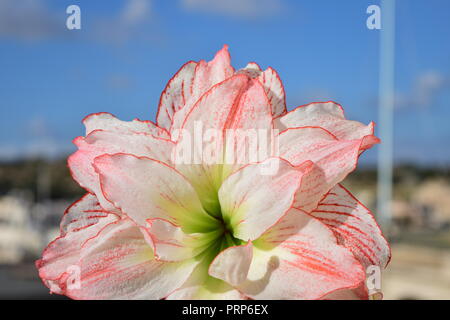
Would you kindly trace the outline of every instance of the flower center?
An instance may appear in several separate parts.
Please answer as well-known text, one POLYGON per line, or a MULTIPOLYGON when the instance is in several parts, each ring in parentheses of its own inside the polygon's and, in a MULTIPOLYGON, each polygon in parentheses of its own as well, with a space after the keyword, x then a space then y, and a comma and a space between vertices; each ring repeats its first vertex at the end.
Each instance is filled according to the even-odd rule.
POLYGON ((208 212, 213 219, 211 221, 210 227, 206 229, 204 233, 200 233, 203 240, 202 239, 201 244, 204 249, 201 256, 208 256, 210 261, 215 257, 222 251, 230 247, 240 245, 242 244, 242 240, 234 237, 233 227, 231 226, 230 221, 225 220, 220 207, 220 202, 214 206, 218 209, 213 212, 214 213, 208 212))
POLYGON ((223 219, 222 214, 216 218, 218 222, 217 227, 218 228, 217 237, 211 241, 210 245, 209 250, 216 253, 216 256, 220 252, 229 247, 239 245, 241 244, 241 240, 234 237, 233 234, 233 230, 229 223, 223 219))

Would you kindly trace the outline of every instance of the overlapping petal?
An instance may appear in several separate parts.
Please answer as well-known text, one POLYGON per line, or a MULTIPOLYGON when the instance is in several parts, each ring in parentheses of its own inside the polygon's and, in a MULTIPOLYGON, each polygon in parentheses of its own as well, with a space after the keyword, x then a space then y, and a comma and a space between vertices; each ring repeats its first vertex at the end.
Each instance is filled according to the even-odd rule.
POLYGON ((277 158, 271 158, 261 163, 248 165, 229 176, 224 182, 219 191, 219 197, 224 221, 228 224, 232 231, 234 236, 245 241, 258 239, 266 230, 277 222, 293 205, 296 193, 301 183, 303 175, 310 169, 311 163, 307 162, 299 166, 295 167, 290 164, 285 160, 277 158), (271 171, 264 171, 269 168, 276 170, 271 171))
POLYGON ((79 299, 161 299, 184 283, 194 269, 197 263, 191 260, 177 263, 168 263, 160 262, 154 259, 152 248, 144 238, 139 228, 129 219, 123 219, 105 226, 96 237, 87 241, 83 246, 79 263, 79 285, 69 286, 65 289, 65 294, 72 298, 79 299))
POLYGON ((237 165, 242 165, 249 162, 249 156, 242 161, 236 161, 237 155, 248 154, 248 144, 242 142, 240 132, 255 131, 262 129, 272 132, 272 120, 268 103, 264 90, 259 82, 251 79, 247 75, 240 74, 234 76, 215 86, 206 93, 195 105, 187 117, 183 126, 180 138, 176 146, 175 157, 176 168, 184 174, 192 183, 207 211, 214 215, 219 210, 218 206, 217 191, 223 180, 233 171, 237 169, 237 165), (210 131, 213 135, 210 141, 204 141, 202 137, 196 140, 198 127, 201 126, 200 130, 206 134, 210 131), (225 142, 228 130, 232 130, 233 135, 230 143, 225 142), (190 149, 192 153, 187 158, 183 158, 190 149), (222 165, 225 161, 231 164, 226 168, 222 165))
POLYGON ((318 102, 298 107, 291 111, 275 119, 274 123, 276 128, 282 131, 288 128, 302 127, 307 126, 317 126, 326 129, 339 139, 344 140, 362 139, 367 136, 362 145, 362 149, 367 149, 380 141, 373 136, 374 130, 374 123, 372 122, 367 126, 359 122, 345 119, 343 108, 338 103, 331 102, 318 102))
POLYGON ((209 259, 207 258, 199 263, 186 282, 179 288, 175 290, 165 298, 168 300, 232 300, 246 299, 247 297, 232 286, 224 281, 210 276, 208 273, 208 263, 209 259))
POLYGON ((299 128, 291 128, 284 131, 279 135, 280 156, 295 165, 302 163, 308 160, 315 162, 313 168, 308 174, 302 182, 302 186, 297 194, 295 206, 309 212, 315 208, 322 197, 334 186, 341 181, 351 172, 355 169, 357 164, 359 155, 365 138, 352 140, 340 140, 328 131, 319 127, 301 127, 299 128))
POLYGON ((184 106, 175 112, 170 129, 173 139, 177 140, 178 136, 174 130, 180 129, 183 125, 187 116, 199 98, 215 85, 231 77, 234 73, 234 69, 231 65, 231 58, 228 50, 228 46, 225 45, 222 49, 217 52, 213 60, 207 62, 203 60, 196 64, 193 78, 191 82, 191 94, 184 106))
POLYGON ((110 223, 118 220, 118 216, 112 213, 105 211, 99 204, 95 196, 91 194, 87 194, 73 204, 66 210, 61 223, 61 229, 59 237, 52 241, 43 252, 41 259, 36 262, 40 277, 52 292, 61 294, 66 286, 65 279, 71 273, 79 260, 82 244, 90 238, 95 236, 101 229, 110 223))
POLYGON ((217 255, 209 267, 208 274, 214 277, 223 280, 228 283, 235 286, 243 282, 247 277, 247 276, 253 256, 253 246, 250 240, 247 244, 243 245, 229 247, 217 255))
POLYGON ((385 268, 390 258, 390 248, 371 212, 348 191, 343 186, 339 184, 330 190, 330 191, 311 214, 330 227, 336 235, 340 243, 349 248, 366 269, 369 265, 374 265, 385 268))
POLYGON ((148 226, 142 230, 149 235, 154 249, 155 256, 158 260, 171 262, 176 261, 181 261, 195 257, 201 253, 219 236, 222 231, 220 229, 205 233, 186 234, 181 228, 168 221, 163 219, 156 218, 147 220, 148 226))
MULTIPOLYGON (((103 154, 128 153, 138 156, 145 156, 153 158, 166 163, 170 163, 171 154, 174 143, 169 140, 155 137, 146 133, 132 133, 128 131, 126 133, 118 131, 120 127, 116 127, 116 131, 96 130, 92 131, 85 137, 79 137, 73 141, 79 150, 70 156, 68 160, 68 164, 73 177, 83 188, 96 195, 99 200, 103 208, 110 210, 114 210, 113 206, 104 198, 100 188, 99 178, 93 167, 93 162, 96 157, 103 154)), ((121 130, 128 130, 125 127, 121 130)))
POLYGON ((252 78, 258 78, 260 75, 262 71, 261 67, 255 62, 249 62, 245 67, 241 69, 236 71, 236 74, 242 73, 246 74, 252 78))
POLYGON ((175 224, 183 227, 184 231, 189 233, 202 231, 215 226, 216 220, 207 214, 203 209, 197 195, 189 182, 173 168, 159 161, 153 159, 126 154, 117 154, 113 155, 103 155, 95 159, 94 165, 100 177, 100 182, 104 196, 115 206, 141 226, 146 227, 147 219, 158 218, 166 219, 175 224))
POLYGON ((209 62, 203 60, 198 63, 195 70, 195 77, 193 81, 192 87, 192 91, 194 94, 194 99, 198 99, 201 95, 207 91, 213 86, 221 82, 230 77, 234 74, 234 69, 231 65, 231 57, 228 50, 228 46, 224 45, 222 49, 217 52, 213 60, 209 62))
POLYGON ((96 130, 102 130, 109 131, 126 134, 141 133, 149 134, 160 138, 167 139, 170 137, 168 131, 163 128, 158 126, 150 121, 144 121, 137 119, 132 120, 134 121, 123 121, 118 119, 113 115, 109 113, 103 112, 88 115, 88 116, 83 119, 83 123, 86 129, 86 136, 92 132, 96 130))
POLYGON ((175 112, 176 112, 183 108, 190 99, 192 94, 192 85, 196 69, 197 63, 193 61, 189 61, 181 67, 179 71, 171 78, 161 95, 157 115, 156 117, 158 125, 167 130, 170 130, 175 112))
POLYGON ((269 230, 259 239, 254 241, 253 260, 246 280, 237 287, 240 292, 252 298, 263 299, 318 299, 336 290, 348 288, 356 288, 365 278, 365 273, 362 267, 349 250, 337 244, 336 239, 330 229, 314 218, 296 209, 291 209, 282 220, 269 230))
POLYGON ((253 62, 251 62, 244 68, 238 71, 237 73, 244 73, 250 76, 250 77, 258 79, 261 84, 263 85, 271 107, 272 114, 275 118, 286 113, 286 99, 285 94, 284 87, 280 78, 276 71, 270 67, 263 71, 261 69, 259 65, 253 62))

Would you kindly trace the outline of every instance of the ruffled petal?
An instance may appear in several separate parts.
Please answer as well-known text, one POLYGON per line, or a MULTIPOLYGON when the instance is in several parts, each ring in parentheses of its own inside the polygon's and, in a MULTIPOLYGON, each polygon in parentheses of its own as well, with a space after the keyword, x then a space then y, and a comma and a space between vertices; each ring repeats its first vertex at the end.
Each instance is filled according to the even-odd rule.
POLYGON ((256 299, 319 299, 334 291, 347 288, 356 288, 365 278, 365 273, 362 267, 349 250, 337 244, 334 236, 330 229, 314 218, 293 208, 282 220, 269 230, 259 239, 254 242, 253 260, 248 273, 248 279, 236 288, 246 295, 256 299))
POLYGON ((83 119, 83 123, 86 129, 86 136, 92 132, 96 130, 102 130, 128 134, 139 133, 143 133, 153 135, 153 136, 165 139, 169 139, 170 137, 169 133, 163 128, 158 126, 150 121, 144 121, 137 119, 132 120, 134 121, 123 121, 118 119, 113 115, 109 113, 103 112, 88 115, 88 116, 83 119))
POLYGON ((104 198, 100 189, 99 178, 93 167, 93 160, 98 156, 103 154, 128 153, 138 156, 144 156, 156 159, 165 163, 170 163, 172 148, 174 147, 174 143, 166 139, 157 138, 151 135, 143 133, 127 133, 116 131, 95 130, 89 133, 87 137, 79 137, 73 141, 78 148, 78 151, 71 155, 68 160, 68 164, 74 179, 84 188, 97 196, 101 204, 105 209, 114 210, 114 207, 104 198))
POLYGON ((249 165, 230 175, 223 183, 219 191, 219 197, 224 221, 229 225, 232 230, 234 237, 247 241, 256 239, 279 220, 293 205, 295 195, 300 185, 303 175, 310 169, 311 163, 307 162, 303 165, 295 167, 282 159, 275 158, 271 158, 261 163, 249 165), (273 171, 266 172, 267 168, 273 169, 273 171))
POLYGON ((238 285, 246 279, 249 270, 253 255, 253 246, 251 242, 246 243, 248 244, 230 247, 226 249, 217 255, 211 264, 208 271, 209 275, 222 280, 232 285, 238 285))
POLYGON ((203 60, 199 62, 195 70, 195 78, 193 82, 192 88, 192 92, 195 97, 198 98, 209 89, 216 84, 221 82, 230 77, 234 74, 234 69, 231 65, 231 58, 228 50, 228 46, 224 45, 222 49, 217 52, 213 60, 209 62, 203 60))
POLYGON ((287 111, 286 107, 286 103, 285 92, 284 87, 280 78, 276 71, 270 67, 263 72, 259 65, 253 62, 249 62, 246 67, 237 71, 237 73, 241 73, 246 74, 252 78, 258 79, 264 88, 270 104, 273 117, 277 117, 286 113, 287 111))
POLYGON ((195 70, 197 63, 193 61, 189 61, 181 67, 179 71, 171 78, 161 95, 156 119, 159 126, 168 130, 170 130, 174 113, 183 108, 191 96, 192 85, 194 77, 195 70))
POLYGON ((389 261, 391 255, 389 246, 371 212, 348 191, 341 185, 337 185, 330 191, 311 214, 330 227, 336 235, 340 243, 350 249, 358 260, 362 263, 365 268, 371 265, 375 265, 384 268, 389 261))
POLYGON ((181 128, 187 116, 199 98, 215 85, 231 77, 234 73, 234 69, 231 65, 231 58, 228 50, 228 46, 225 45, 222 49, 217 52, 213 60, 207 62, 203 60, 197 63, 194 73, 194 77, 191 88, 191 95, 184 107, 175 112, 172 120, 171 133, 174 139, 177 140, 177 136, 173 131, 181 128))
POLYGON ((41 259, 36 262, 40 278, 53 293, 62 293, 61 286, 65 285, 61 281, 65 276, 70 273, 74 265, 76 265, 80 257, 80 251, 83 243, 92 237, 96 236, 101 229, 110 223, 119 219, 116 215, 106 211, 100 206, 95 196, 91 194, 87 194, 73 204, 66 210, 61 223, 61 229, 59 237, 52 241, 43 252, 41 259))
POLYGON ((117 154, 113 155, 103 155, 95 159, 94 165, 100 177, 100 182, 104 196, 113 204, 142 227, 146 227, 146 220, 154 218, 166 219, 175 224, 182 227, 185 232, 189 233, 206 231, 215 226, 217 220, 208 215, 203 209, 195 191, 186 179, 174 169, 163 163, 152 159, 125 154, 117 154))
POLYGON ((282 115, 286 113, 286 101, 284 87, 282 83, 280 78, 275 70, 270 67, 263 72, 257 79, 262 83, 264 87, 269 100, 271 106, 272 114, 275 117, 282 115))
POLYGON ((155 261, 151 247, 144 238, 139 228, 129 219, 123 219, 105 226, 96 237, 89 240, 83 245, 81 258, 78 263, 79 271, 78 283, 74 283, 63 288, 66 295, 75 299, 160 299, 181 286, 193 271, 197 263, 192 260, 179 263, 168 263, 155 261))
POLYGON ((167 300, 235 300, 246 299, 247 297, 230 285, 224 281, 210 276, 208 273, 209 259, 206 258, 199 263, 186 282, 179 288, 166 297, 167 300))
MULTIPOLYGON (((276 128, 282 131, 288 128, 302 127, 307 126, 317 126, 326 129, 339 139, 346 140, 362 139, 366 136, 373 136, 374 130, 374 124, 372 121, 368 126, 356 121, 346 120, 344 114, 342 106, 334 102, 318 102, 298 107, 284 115, 275 119, 274 123, 276 128)), ((363 149, 369 149, 373 144, 378 143, 378 139, 374 139, 365 139, 363 146, 362 144, 363 149)))
POLYGON ((356 140, 339 140, 323 128, 309 127, 303 127, 299 128, 290 128, 281 133, 279 137, 280 152, 280 156, 295 165, 302 163, 308 160, 314 162, 313 168, 303 180, 302 185, 296 196, 296 201, 294 206, 308 212, 314 209, 325 194, 334 186, 341 181, 351 172, 355 169, 357 164, 362 145, 364 139, 356 140))
MULTIPOLYGON (((208 130, 216 130, 220 133, 226 129, 226 124, 231 115, 231 111, 237 109, 237 105, 241 96, 248 86, 249 78, 244 75, 237 75, 215 86, 204 95, 194 106, 184 122, 177 145, 177 149, 176 155, 180 155, 179 149, 188 147, 192 148, 193 143, 202 145, 193 145, 194 153, 189 160, 194 163, 201 162, 206 162, 203 158, 202 148, 204 143, 203 137, 197 138, 198 140, 192 141, 196 136, 196 130, 204 133, 208 130), (196 160, 197 162, 191 161, 196 160)), ((222 157, 222 152, 212 155, 210 163, 221 163, 222 157)), ((223 147, 222 137, 218 137, 219 141, 216 141, 218 151, 223 147)), ((182 159, 174 158, 177 164, 181 163, 182 159)))
POLYGON ((252 78, 258 78, 262 72, 262 70, 260 66, 255 62, 249 62, 246 66, 246 67, 236 71, 236 74, 238 74, 242 73, 247 75, 252 78))
POLYGON ((273 129, 270 104, 262 86, 257 80, 251 80, 245 90, 239 97, 237 102, 229 110, 228 116, 225 122, 218 129, 225 132, 225 150, 223 162, 225 163, 222 173, 222 179, 225 179, 230 174, 245 165, 250 163, 261 162, 272 156, 272 148, 274 144, 273 129))
MULTIPOLYGON (((243 150, 247 145, 238 139, 248 131, 257 133, 257 129, 265 129, 272 133, 272 120, 264 91, 262 87, 256 80, 252 80, 245 75, 240 74, 232 77, 212 88, 197 102, 187 117, 175 150, 175 158, 176 168, 184 174, 191 182, 199 195, 203 205, 208 212, 215 214, 218 210, 217 191, 225 177, 236 169, 235 160, 239 154, 250 152, 243 150), (231 165, 226 170, 222 170, 224 161, 225 135, 228 129, 232 129, 234 133, 243 132, 230 139, 230 145, 226 146, 227 152, 235 154, 225 157, 231 165), (213 133, 212 139, 205 141, 203 136, 198 137, 198 131, 204 134, 213 133)), ((244 165, 250 157, 243 157, 244 165)))
POLYGON ((157 218, 147 220, 148 226, 142 230, 150 236, 153 245, 155 257, 159 260, 172 262, 177 261, 182 261, 188 259, 193 258, 205 250, 206 247, 210 245, 210 242, 216 238, 221 231, 221 230, 204 233, 188 234, 184 233, 182 229, 166 220, 157 218))

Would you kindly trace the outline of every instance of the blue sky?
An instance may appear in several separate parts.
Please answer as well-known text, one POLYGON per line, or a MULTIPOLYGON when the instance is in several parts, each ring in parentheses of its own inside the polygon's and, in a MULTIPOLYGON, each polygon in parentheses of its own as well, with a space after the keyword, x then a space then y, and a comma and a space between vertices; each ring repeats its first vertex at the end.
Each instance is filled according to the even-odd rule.
MULTIPOLYGON (((127 0, 123 1, 77 0, 1 0, 0 9, 0 160, 40 154, 54 157, 73 151, 71 139, 84 133, 80 120, 91 112, 108 111, 125 120, 137 118, 154 120, 159 97, 166 83, 182 64, 189 60, 210 59, 223 44, 229 44, 233 63, 236 68, 244 67, 248 61, 256 61, 263 67, 272 66, 278 71, 285 85, 289 109, 308 102, 334 100, 342 104, 348 117, 367 123, 377 118, 379 31, 366 29, 367 6, 380 3, 374 0, 302 0, 298 1, 278 0, 185 0, 163 1, 127 0), (75 3, 81 7, 82 30, 70 30, 65 27, 66 7, 75 3)), ((450 105, 450 0, 397 0, 396 70, 395 161, 445 165, 450 164, 450 105)), ((365 156, 367 164, 376 161, 376 151, 369 151, 365 156)))

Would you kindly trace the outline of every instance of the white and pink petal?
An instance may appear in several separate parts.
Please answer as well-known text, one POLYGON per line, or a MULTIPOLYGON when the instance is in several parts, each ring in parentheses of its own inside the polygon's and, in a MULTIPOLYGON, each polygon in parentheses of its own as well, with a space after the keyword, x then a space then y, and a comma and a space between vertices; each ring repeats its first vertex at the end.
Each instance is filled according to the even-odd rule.
POLYGON ((104 227, 97 236, 87 241, 83 246, 81 258, 78 264, 79 269, 78 282, 64 288, 64 294, 75 299, 161 299, 181 286, 191 274, 197 264, 194 260, 177 263, 170 263, 160 262, 154 259, 152 248, 145 239, 139 228, 129 219, 123 219, 104 227))
POLYGON ((236 74, 238 74, 242 73, 247 75, 252 78, 258 78, 260 75, 262 71, 261 67, 256 63, 254 62, 249 62, 245 67, 236 71, 236 74))
POLYGON ((247 278, 237 289, 244 294, 255 299, 319 299, 336 290, 355 288, 365 279, 365 273, 360 263, 356 260, 348 249, 337 244, 336 239, 330 229, 314 218, 293 208, 282 220, 264 234, 261 238, 254 242, 253 259, 247 278))
POLYGON ((209 275, 222 280, 231 285, 236 286, 242 283, 247 277, 247 276, 253 256, 253 246, 250 240, 247 244, 229 247, 218 254, 211 263, 208 271, 209 275))
POLYGON ((174 114, 172 118, 172 124, 170 130, 173 139, 177 140, 177 134, 173 131, 181 128, 192 108, 203 95, 214 86, 222 82, 234 75, 234 69, 231 65, 231 58, 228 50, 228 46, 225 45, 222 49, 217 52, 213 60, 207 62, 203 60, 199 61, 195 66, 194 75, 191 86, 191 93, 189 99, 187 99, 185 105, 174 114))
POLYGON ((88 116, 83 119, 83 123, 86 128, 86 136, 92 132, 96 130, 101 130, 114 132, 127 134, 142 133, 149 134, 161 138, 166 139, 170 138, 168 131, 161 127, 159 127, 151 121, 144 121, 137 119, 130 121, 123 121, 118 119, 113 115, 109 113, 105 112, 101 112, 88 115, 88 116))
POLYGON ((171 78, 161 95, 156 119, 159 126, 167 130, 170 130, 175 112, 176 112, 183 108, 191 97, 193 80, 197 63, 193 61, 189 61, 181 67, 179 71, 171 78))
POLYGON ((270 103, 273 117, 277 117, 282 115, 287 112, 286 105, 286 99, 285 94, 284 87, 280 78, 275 70, 270 67, 263 72, 262 72, 258 78, 258 80, 262 83, 264 87, 270 103))
POLYGON ((307 174, 302 182, 302 185, 296 196, 296 201, 294 206, 308 212, 314 209, 325 194, 333 187, 340 182, 351 172, 355 169, 358 161, 364 139, 354 140, 338 140, 335 136, 325 129, 318 127, 301 127, 284 130, 279 136, 280 156, 295 165, 302 163, 308 160, 315 162, 312 170, 307 174))
POLYGON ((236 300, 247 299, 247 297, 231 285, 222 280, 212 277, 208 273, 209 263, 210 259, 206 256, 197 266, 185 283, 181 287, 169 294, 166 298, 168 300, 236 300))
POLYGON ((224 178, 241 165, 249 162, 250 157, 244 157, 242 162, 236 161, 237 155, 250 154, 246 148, 247 144, 241 142, 240 138, 248 131, 256 132, 260 129, 272 132, 272 120, 267 100, 262 87, 256 80, 252 80, 246 75, 240 74, 232 77, 217 85, 207 92, 196 104, 192 109, 183 126, 180 138, 175 149, 175 158, 176 168, 182 172, 192 182, 194 187, 199 194, 204 207, 213 214, 217 209, 217 191, 224 178), (205 133, 210 132, 215 133, 211 141, 204 141, 203 137, 196 139, 198 129, 205 133), (237 135, 230 135, 230 144, 225 142, 226 133, 231 131, 237 135), (186 155, 185 149, 193 150, 187 159, 178 156, 179 154, 186 155), (225 169, 221 168, 224 162, 232 163, 225 169), (226 148, 227 154, 223 154, 226 148), (232 152, 231 157, 227 156, 232 152))
MULTIPOLYGON (((374 124, 372 121, 369 125, 365 125, 359 122, 345 119, 344 112, 342 106, 334 102, 318 102, 298 107, 291 111, 275 119, 274 123, 276 128, 282 131, 288 128, 302 127, 307 126, 317 126, 326 129, 339 139, 348 140, 361 139, 367 136, 373 136, 374 132, 374 124)), ((377 138, 365 140, 364 149, 368 149, 374 144, 379 142, 377 138)))
POLYGON ((83 188, 96 195, 103 207, 109 210, 114 210, 114 208, 103 196, 100 187, 98 174, 94 170, 93 163, 95 158, 103 154, 128 153, 138 156, 146 156, 166 163, 170 163, 172 150, 174 146, 174 143, 166 139, 157 138, 151 135, 142 133, 125 133, 102 130, 95 130, 89 133, 87 137, 79 137, 74 140, 75 144, 79 149, 69 157, 68 163, 72 176, 83 188))
POLYGON ((374 265, 385 268, 390 259, 391 255, 389 245, 382 233, 372 213, 346 189, 341 185, 338 184, 328 193, 311 214, 324 223, 335 233, 340 243, 350 249, 358 260, 362 263, 365 268, 374 265))
POLYGON ((222 49, 217 52, 213 60, 207 62, 203 60, 199 62, 196 66, 194 79, 192 85, 192 94, 196 100, 197 99, 208 90, 213 86, 221 82, 230 77, 234 74, 234 69, 231 65, 231 58, 228 50, 228 46, 224 45, 222 49))
POLYGON ((70 206, 66 211, 62 219, 60 235, 55 240, 51 242, 43 252, 41 259, 36 262, 40 278, 53 293, 62 293, 62 289, 65 285, 61 280, 71 272, 73 266, 77 264, 80 257, 82 244, 90 238, 95 237, 100 230, 108 224, 118 220, 118 216, 110 212, 105 211, 99 204, 97 198, 91 194, 87 194, 70 206))
POLYGON ((182 227, 184 231, 188 233, 206 231, 215 226, 216 220, 207 214, 203 209, 196 193, 191 185, 184 176, 168 165, 153 159, 126 154, 117 154, 113 155, 103 155, 95 159, 94 165, 100 177, 100 182, 104 196, 117 208, 141 226, 146 227, 148 219, 157 218, 166 219, 175 224, 182 227))
POLYGON ((268 98, 272 113, 273 117, 277 117, 282 115, 287 112, 286 105, 286 100, 284 87, 280 78, 276 71, 270 67, 263 72, 259 65, 254 62, 249 62, 246 67, 235 72, 245 74, 252 78, 257 79, 263 86, 266 94, 268 98))
POLYGON ((306 162, 300 166, 294 167, 285 160, 277 158, 271 158, 261 163, 253 164, 246 166, 229 176, 222 185, 219 191, 219 196, 223 218, 232 230, 233 236, 245 241, 256 239, 279 220, 292 206, 294 203, 296 193, 301 184, 302 178, 310 169, 312 163, 306 162), (271 171, 266 171, 269 167, 271 171))
POLYGON ((219 235, 220 237, 221 230, 213 231, 206 233, 202 233, 186 234, 181 228, 166 220, 158 218, 147 220, 148 226, 141 230, 150 237, 156 259, 162 261, 171 262, 184 260, 194 258, 204 251, 219 235))

